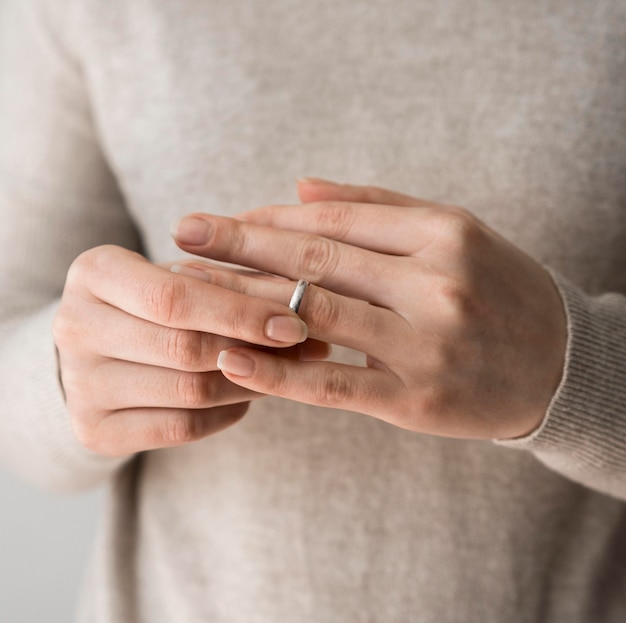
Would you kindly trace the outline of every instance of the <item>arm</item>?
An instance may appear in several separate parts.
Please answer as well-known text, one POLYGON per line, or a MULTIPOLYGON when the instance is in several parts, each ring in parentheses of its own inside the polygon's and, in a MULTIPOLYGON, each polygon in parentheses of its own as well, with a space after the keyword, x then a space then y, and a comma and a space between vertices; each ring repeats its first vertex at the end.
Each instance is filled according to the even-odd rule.
MULTIPOLYGON (((268 347, 286 348, 306 339, 306 327, 295 314, 277 302, 253 300, 226 287, 212 286, 182 267, 179 275, 150 263, 138 253, 140 241, 98 142, 79 66, 80 51, 66 35, 75 34, 71 2, 10 0, 1 5, 2 77, 0 167, 0 200, 2 256, 0 324, 0 458, 31 481, 53 488, 76 489, 98 483, 135 452, 195 441, 238 420, 258 394, 227 381, 215 366, 218 351, 245 340, 268 347)), ((293 356, 318 356, 319 345, 310 342, 289 350, 293 356)))
POLYGON ((69 264, 82 250, 106 241, 130 248, 139 248, 138 236, 125 209, 123 200, 99 147, 80 73, 64 35, 72 29, 71 3, 9 0, 0 4, 0 252, 0 446, 0 459, 27 479, 48 487, 66 489, 82 488, 97 482, 118 465, 120 460, 104 459, 84 449, 75 441, 57 380, 56 359, 51 327, 69 264))
POLYGON ((244 215, 239 222, 199 215, 195 217, 209 221, 213 232, 204 245, 179 244, 188 251, 273 272, 285 271, 290 278, 307 278, 318 286, 309 289, 301 312, 313 337, 360 350, 369 356, 364 369, 329 362, 308 364, 240 348, 230 349, 219 357, 225 376, 245 387, 313 404, 341 407, 371 415, 410 430, 445 436, 501 440, 534 451, 542 461, 571 479, 616 496, 626 497, 626 452, 622 441, 626 427, 626 318, 624 297, 610 296, 594 301, 561 281, 558 286, 545 269, 464 210, 442 206, 375 189, 304 183, 299 189, 306 206, 271 207, 244 215), (566 304, 570 331, 568 336, 563 300, 566 304))
POLYGON ((531 434, 519 439, 498 442, 504 446, 533 452, 548 467, 584 485, 626 499, 626 297, 615 292, 592 298, 557 274, 553 276, 563 299, 568 321, 568 343, 563 378, 551 402, 541 426, 531 434))

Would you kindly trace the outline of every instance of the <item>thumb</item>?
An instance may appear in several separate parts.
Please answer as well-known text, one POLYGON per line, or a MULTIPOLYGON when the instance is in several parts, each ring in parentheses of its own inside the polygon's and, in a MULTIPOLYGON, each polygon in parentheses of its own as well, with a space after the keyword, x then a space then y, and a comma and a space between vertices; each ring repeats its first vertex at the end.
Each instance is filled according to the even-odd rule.
POLYGON ((432 202, 428 202, 397 192, 374 186, 361 186, 338 183, 324 179, 308 177, 297 179, 297 189, 300 200, 304 203, 308 203, 324 201, 343 201, 347 202, 414 207, 432 206, 432 202))

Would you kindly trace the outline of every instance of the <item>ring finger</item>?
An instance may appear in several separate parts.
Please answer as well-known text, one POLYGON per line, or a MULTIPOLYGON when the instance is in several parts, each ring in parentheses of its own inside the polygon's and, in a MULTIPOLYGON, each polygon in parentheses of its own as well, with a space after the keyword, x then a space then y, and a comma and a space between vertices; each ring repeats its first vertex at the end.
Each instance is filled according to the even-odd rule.
MULTIPOLYGON (((393 346, 394 338, 400 339, 406 329, 406 322, 394 312, 388 309, 372 305, 364 301, 341 295, 311 284, 306 290, 298 313, 308 326, 309 336, 315 339, 361 351, 381 360, 393 346)), ((294 290, 296 283, 286 280, 267 279, 262 275, 258 277, 232 273, 231 271, 197 263, 190 263, 186 268, 203 273, 203 278, 208 282, 256 297, 268 298, 287 304, 294 290)))

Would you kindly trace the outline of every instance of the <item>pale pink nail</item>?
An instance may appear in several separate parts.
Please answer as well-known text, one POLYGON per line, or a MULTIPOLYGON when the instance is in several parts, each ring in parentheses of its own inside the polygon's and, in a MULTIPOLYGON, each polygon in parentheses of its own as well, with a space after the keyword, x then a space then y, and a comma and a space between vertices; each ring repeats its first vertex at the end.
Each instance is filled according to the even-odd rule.
POLYGON ((269 319, 265 326, 265 333, 267 337, 275 341, 294 344, 302 342, 306 340, 308 333, 307 325, 299 318, 295 316, 276 316, 269 319))
POLYGON ((170 269, 171 272, 182 275, 191 277, 210 283, 211 281, 210 275, 207 272, 182 265, 173 265, 170 269))
POLYGON ((255 362, 249 357, 239 352, 227 351, 221 351, 218 356, 217 363, 217 367, 221 370, 230 374, 242 377, 248 377, 252 376, 255 370, 255 362))
POLYGON ((185 217, 172 225, 171 230, 172 235, 179 243, 196 246, 206 244, 209 240, 212 232, 212 228, 210 223, 203 219, 192 217, 185 217))

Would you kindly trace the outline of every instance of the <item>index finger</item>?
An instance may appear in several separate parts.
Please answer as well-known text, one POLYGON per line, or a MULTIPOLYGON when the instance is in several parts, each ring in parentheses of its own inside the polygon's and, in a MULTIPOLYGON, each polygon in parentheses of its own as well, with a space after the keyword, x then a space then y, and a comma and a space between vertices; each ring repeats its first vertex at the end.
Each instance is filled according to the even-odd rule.
POLYGON ((166 327, 210 333, 264 346, 283 347, 302 342, 307 338, 307 326, 287 305, 288 301, 283 305, 275 301, 250 296, 182 275, 177 275, 163 268, 154 265, 138 254, 116 246, 103 246, 86 252, 75 261, 68 275, 67 288, 76 290, 79 295, 88 297, 120 309, 131 315, 166 327))
POLYGON ((451 208, 432 204, 426 204, 416 207, 335 201, 320 201, 298 206, 280 205, 268 206, 240 214, 237 218, 243 221, 282 229, 312 233, 383 254, 405 256, 416 255, 424 248, 429 245, 436 236, 443 218, 450 213, 451 208))
POLYGON ((382 305, 392 293, 388 284, 393 281, 395 267, 392 257, 311 233, 292 231, 250 223, 235 219, 207 214, 196 214, 185 218, 178 225, 174 233, 175 240, 182 249, 201 256, 251 267, 255 269, 288 277, 295 280, 303 279, 339 293, 382 305))

